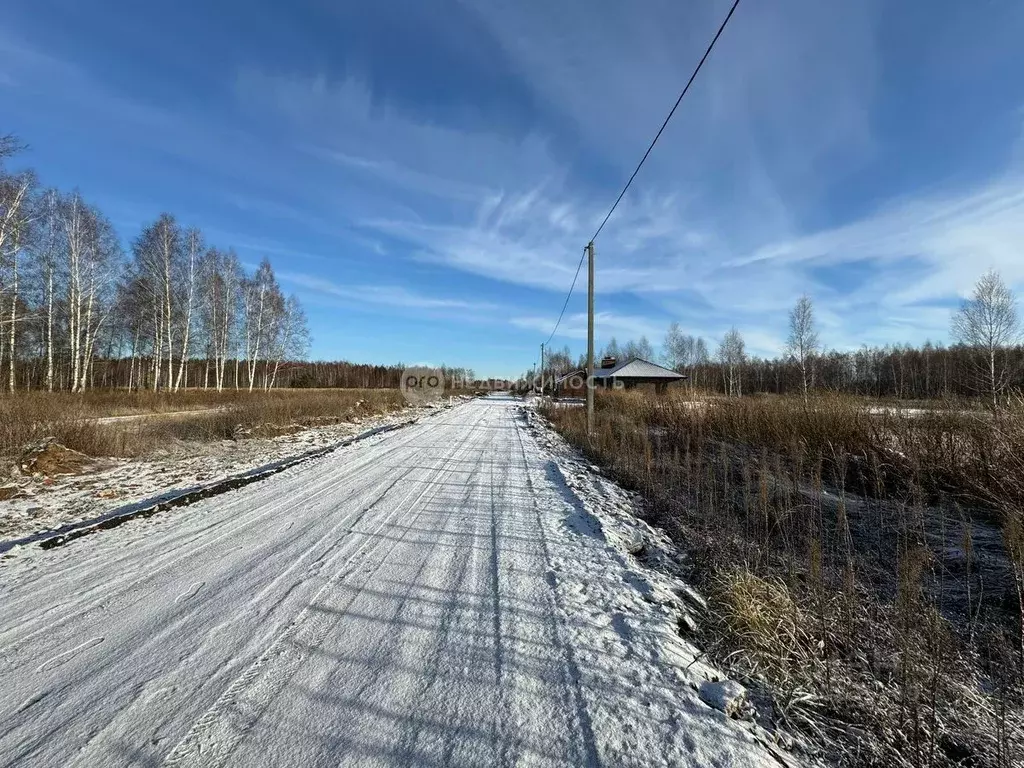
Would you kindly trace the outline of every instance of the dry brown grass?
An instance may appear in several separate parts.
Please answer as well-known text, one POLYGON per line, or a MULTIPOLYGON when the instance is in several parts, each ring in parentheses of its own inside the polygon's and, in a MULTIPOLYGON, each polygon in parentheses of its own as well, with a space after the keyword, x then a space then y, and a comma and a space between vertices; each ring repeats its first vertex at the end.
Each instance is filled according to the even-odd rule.
POLYGON ((768 715, 814 740, 835 763, 863 765, 1010 765, 1024 757, 1024 566, 1024 463, 1024 406, 991 417, 952 409, 913 414, 887 409, 867 410, 864 402, 847 397, 714 399, 695 403, 680 391, 661 398, 638 392, 610 392, 598 397, 595 436, 587 438, 583 409, 551 408, 546 414, 566 437, 646 499, 647 515, 693 555, 690 577, 710 595, 704 639, 717 660, 765 691, 768 715))
POLYGON ((58 443, 91 456, 142 456, 174 440, 208 441, 280 434, 303 428, 344 422, 398 410, 404 403, 398 390, 297 389, 252 392, 217 392, 192 390, 174 394, 164 393, 107 391, 75 395, 64 393, 31 393, 0 397, 0 454, 15 458, 28 444, 53 437, 58 443))

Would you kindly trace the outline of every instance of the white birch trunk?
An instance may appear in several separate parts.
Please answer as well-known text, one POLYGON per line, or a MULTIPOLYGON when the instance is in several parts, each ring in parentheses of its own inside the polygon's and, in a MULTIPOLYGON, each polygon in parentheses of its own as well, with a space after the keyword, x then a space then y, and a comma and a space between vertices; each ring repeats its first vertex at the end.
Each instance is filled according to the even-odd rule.
POLYGON ((16 387, 16 373, 15 369, 16 363, 16 335, 18 287, 18 251, 19 245, 16 241, 12 256, 13 276, 10 321, 9 345, 10 349, 9 366, 9 389, 12 394, 16 387))
POLYGON ((174 388, 175 392, 181 388, 183 376, 185 375, 186 362, 188 353, 194 299, 195 279, 196 246, 190 242, 189 252, 190 256, 187 301, 181 356, 178 373, 174 388))

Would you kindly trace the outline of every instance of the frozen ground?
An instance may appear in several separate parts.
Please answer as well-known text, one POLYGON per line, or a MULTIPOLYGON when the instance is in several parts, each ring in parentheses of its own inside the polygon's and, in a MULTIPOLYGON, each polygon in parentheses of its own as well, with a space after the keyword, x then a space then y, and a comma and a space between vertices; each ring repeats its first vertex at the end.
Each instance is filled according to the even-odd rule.
MULTIPOLYGON (((95 518, 174 489, 183 489, 212 483, 275 461, 333 444, 371 428, 400 423, 432 411, 427 408, 412 408, 402 411, 346 423, 309 429, 273 438, 254 438, 203 443, 177 442, 169 444, 150 459, 98 459, 89 472, 51 477, 24 475, 14 466, 4 486, 18 488, 17 497, 0 502, 0 555, 5 550, 4 543, 80 521, 95 518)), ((198 411, 109 417, 97 420, 103 424, 150 418, 170 418, 184 414, 193 415, 198 411)))
POLYGON ((601 765, 778 766, 792 763, 746 715, 740 687, 721 678, 676 631, 701 599, 685 586, 643 565, 631 552, 656 565, 676 557, 667 540, 632 517, 630 497, 583 463, 515 400, 492 398, 465 403, 399 430, 367 439, 244 488, 86 537, 52 550, 22 546, 0 562, 0 766, 206 765, 601 765))

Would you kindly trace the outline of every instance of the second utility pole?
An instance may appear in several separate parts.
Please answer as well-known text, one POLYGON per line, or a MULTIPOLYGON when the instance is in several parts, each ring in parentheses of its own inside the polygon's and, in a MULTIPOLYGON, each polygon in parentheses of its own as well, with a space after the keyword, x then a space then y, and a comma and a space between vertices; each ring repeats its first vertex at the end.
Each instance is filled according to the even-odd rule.
POLYGON ((545 345, 546 344, 542 343, 540 349, 541 353, 540 364, 540 393, 543 398, 544 395, 544 365, 545 361, 544 359, 545 345))
POLYGON ((587 363, 587 430, 588 436, 593 436, 594 416, 594 374, 595 370, 594 365, 594 245, 592 240, 587 246, 588 264, 588 340, 587 363))

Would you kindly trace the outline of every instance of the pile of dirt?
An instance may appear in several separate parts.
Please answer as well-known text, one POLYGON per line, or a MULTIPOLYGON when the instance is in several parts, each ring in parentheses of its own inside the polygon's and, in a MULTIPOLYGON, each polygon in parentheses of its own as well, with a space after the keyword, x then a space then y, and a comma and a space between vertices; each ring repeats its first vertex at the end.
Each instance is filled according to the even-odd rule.
POLYGON ((94 460, 84 454, 61 445, 52 438, 27 446, 18 463, 19 467, 24 474, 31 475, 42 475, 48 477, 66 474, 79 474, 94 465, 94 460))

